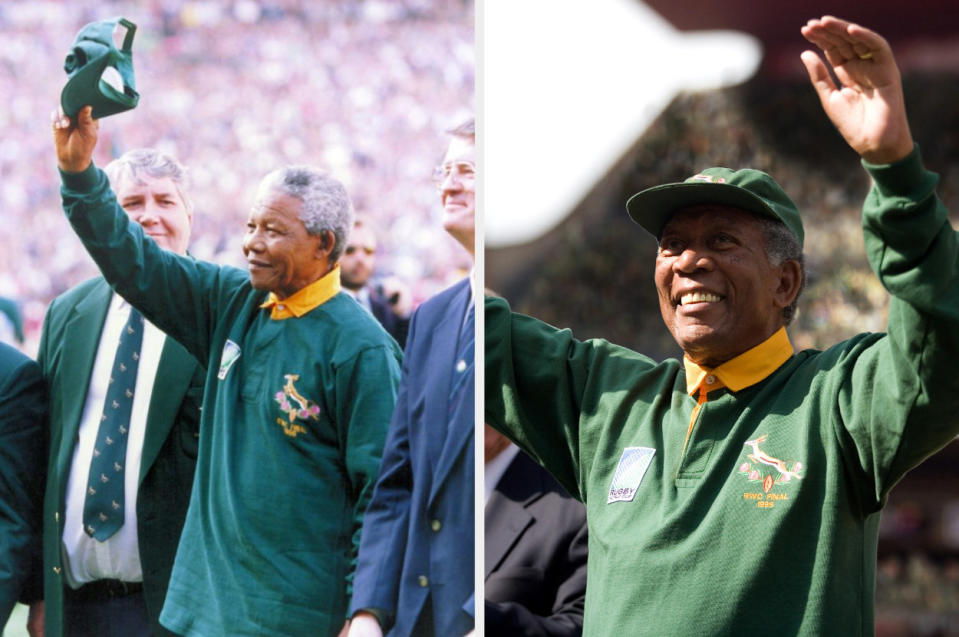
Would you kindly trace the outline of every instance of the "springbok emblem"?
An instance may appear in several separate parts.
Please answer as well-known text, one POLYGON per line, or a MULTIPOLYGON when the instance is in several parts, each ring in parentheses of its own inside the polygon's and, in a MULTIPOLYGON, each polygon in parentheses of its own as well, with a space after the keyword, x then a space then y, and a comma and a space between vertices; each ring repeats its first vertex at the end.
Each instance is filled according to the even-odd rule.
POLYGON ((278 418, 276 422, 282 426, 285 434, 294 438, 301 433, 306 433, 306 428, 294 421, 298 418, 305 420, 310 419, 317 420, 321 409, 317 404, 303 396, 294 386, 294 382, 300 378, 298 374, 287 374, 283 376, 286 382, 282 390, 275 393, 275 400, 280 406, 281 410, 287 414, 288 420, 278 418))
POLYGON ((802 466, 800 463, 794 463, 792 470, 787 469, 786 462, 780 459, 771 456, 759 448, 759 444, 765 442, 767 438, 766 433, 755 440, 747 441, 744 446, 750 447, 753 453, 748 453, 747 457, 754 462, 767 465, 773 467, 779 472, 780 476, 777 482, 786 481, 793 479, 801 480, 802 476, 798 473, 802 466))

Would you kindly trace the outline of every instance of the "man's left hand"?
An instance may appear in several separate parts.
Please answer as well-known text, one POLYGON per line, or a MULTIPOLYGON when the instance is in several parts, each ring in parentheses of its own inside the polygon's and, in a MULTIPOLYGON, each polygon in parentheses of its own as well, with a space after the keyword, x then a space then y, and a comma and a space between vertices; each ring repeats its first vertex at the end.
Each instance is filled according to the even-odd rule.
MULTIPOLYGON (((383 631, 373 614, 363 611, 359 611, 354 615, 350 628, 349 637, 382 637, 383 631)), ((341 632, 340 637, 345 637, 341 632)))
POLYGON ((882 36, 862 26, 831 16, 810 20, 801 30, 803 36, 822 50, 839 83, 835 84, 827 67, 816 53, 807 49, 801 57, 825 111, 849 145, 867 162, 880 164, 891 163, 903 158, 913 151, 913 141, 906 116, 900 74, 889 45, 882 36))

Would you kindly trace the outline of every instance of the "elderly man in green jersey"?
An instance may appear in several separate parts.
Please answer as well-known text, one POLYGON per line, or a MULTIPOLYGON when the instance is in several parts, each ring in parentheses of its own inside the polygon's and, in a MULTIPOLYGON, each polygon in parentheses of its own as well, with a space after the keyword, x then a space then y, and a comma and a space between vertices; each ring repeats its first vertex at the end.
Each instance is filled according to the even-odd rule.
POLYGON ((810 50, 801 56, 826 112, 874 180, 863 210, 864 239, 871 266, 892 295, 887 334, 862 334, 824 351, 794 352, 785 331, 803 283, 801 218, 794 204, 767 174, 752 170, 709 169, 687 180, 642 191, 627 202, 630 216, 659 240, 654 277, 664 320, 684 352, 684 360, 659 362, 602 341, 578 342, 567 332, 510 312, 504 301, 486 300, 486 418, 547 467, 568 490, 586 503, 590 535, 585 635, 872 634, 878 514, 896 480, 959 433, 959 396, 954 370, 959 351, 959 249, 945 209, 935 195, 936 176, 924 170, 907 123, 899 73, 886 40, 868 29, 827 15, 802 27, 803 36, 822 49, 829 66, 810 50))
POLYGON ((342 183, 307 165, 278 169, 263 178, 247 221, 242 247, 250 272, 199 261, 159 249, 121 209, 104 174, 91 162, 99 128, 87 106, 74 118, 55 116, 54 135, 62 183, 63 205, 69 219, 108 282, 146 318, 174 338, 207 367, 195 483, 160 622, 181 635, 335 635, 345 628, 362 517, 373 489, 398 386, 400 350, 371 315, 340 290, 338 259, 353 221, 352 207, 342 183))

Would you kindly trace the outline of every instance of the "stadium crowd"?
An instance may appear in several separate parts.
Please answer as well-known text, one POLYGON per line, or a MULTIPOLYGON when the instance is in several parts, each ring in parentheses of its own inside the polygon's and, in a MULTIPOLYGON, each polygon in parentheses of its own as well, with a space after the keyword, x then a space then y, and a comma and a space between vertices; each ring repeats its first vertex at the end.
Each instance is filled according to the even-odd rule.
POLYGON ((269 171, 284 164, 309 163, 329 169, 349 188, 356 210, 376 218, 381 232, 378 274, 394 274, 408 283, 417 304, 460 277, 469 267, 469 256, 443 232, 437 220, 440 211, 430 177, 444 142, 444 131, 472 113, 473 75, 473 15, 471 2, 436 3, 419 0, 315 3, 287 0, 216 2, 173 0, 87 4, 49 1, 4 3, 0 8, 0 30, 7 44, 0 49, 0 82, 9 88, 0 119, 6 133, 0 141, 0 204, 5 222, 0 237, 0 295, 18 299, 24 315, 25 351, 35 353, 44 311, 52 297, 98 272, 64 219, 59 200, 59 179, 50 160, 46 114, 55 108, 66 77, 61 66, 77 31, 86 23, 122 15, 138 26, 132 48, 137 90, 142 97, 134 114, 121 114, 104 121, 96 162, 100 165, 134 147, 154 147, 172 154, 189 167, 197 214, 190 252, 198 258, 243 265, 236 237, 246 220, 256 183, 269 171))

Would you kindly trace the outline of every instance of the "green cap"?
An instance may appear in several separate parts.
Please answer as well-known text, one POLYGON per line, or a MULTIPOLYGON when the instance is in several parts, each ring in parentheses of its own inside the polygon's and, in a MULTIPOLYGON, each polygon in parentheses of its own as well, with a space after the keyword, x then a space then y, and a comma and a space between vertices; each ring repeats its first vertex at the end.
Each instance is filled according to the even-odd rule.
POLYGON ((72 117, 84 106, 92 106, 92 118, 99 118, 132 109, 138 104, 139 96, 135 89, 131 47, 136 28, 135 24, 122 17, 88 24, 78 32, 72 48, 64 63, 64 70, 69 76, 61 94, 61 106, 65 114, 72 117), (122 91, 115 88, 103 77, 108 67, 115 69, 123 84, 122 91), (113 38, 114 29, 118 23, 127 29, 121 50, 116 48, 113 38))
POLYGON ((674 212, 686 207, 705 204, 725 205, 782 221, 803 246, 804 232, 798 208, 777 183, 767 173, 753 169, 743 169, 736 171, 722 167, 712 167, 681 182, 665 184, 644 190, 630 197, 626 205, 630 217, 658 240, 664 226, 674 212))

